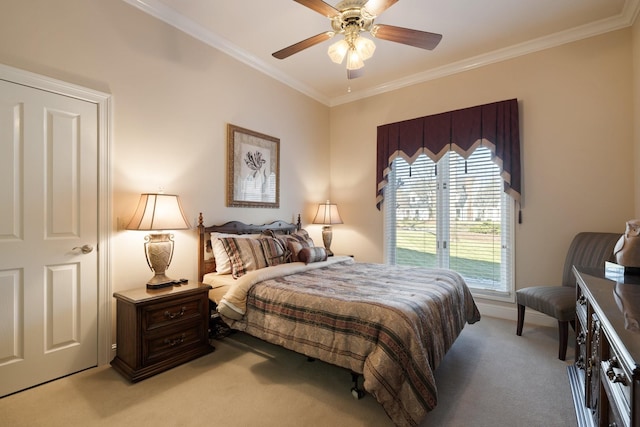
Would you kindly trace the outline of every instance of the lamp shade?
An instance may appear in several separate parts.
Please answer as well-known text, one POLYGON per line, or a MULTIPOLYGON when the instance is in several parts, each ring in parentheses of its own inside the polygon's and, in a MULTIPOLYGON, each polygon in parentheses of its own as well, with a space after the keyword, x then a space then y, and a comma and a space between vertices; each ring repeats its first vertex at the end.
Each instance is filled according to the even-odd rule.
POLYGON ((376 47, 373 41, 367 38, 359 36, 354 42, 355 50, 359 53, 359 56, 363 61, 371 58, 376 48, 376 47))
POLYGON ((332 61, 336 63, 342 63, 345 57, 347 58, 347 70, 356 70, 364 67, 364 61, 370 58, 373 54, 376 48, 374 42, 367 38, 359 36, 359 30, 356 28, 351 28, 345 33, 345 38, 331 45, 328 50, 328 54, 332 61))
POLYGON ((322 224, 327 225, 338 224, 342 224, 343 222, 339 214, 338 209, 336 204, 331 204, 328 199, 325 204, 320 204, 317 211, 316 215, 313 221, 313 224, 322 224))
POLYGON ((349 49, 348 53, 347 54, 347 61, 346 66, 347 70, 356 70, 361 68, 364 67, 364 62, 360 56, 356 49, 349 49))
POLYGON ((148 231, 157 230, 174 230, 189 229, 190 227, 182 209, 178 195, 165 194, 147 193, 141 195, 137 208, 131 220, 126 228, 129 230, 144 230, 148 231))
POLYGON ((328 54, 332 61, 339 64, 342 63, 349 49, 349 45, 343 38, 337 42, 331 45, 328 50, 328 54))

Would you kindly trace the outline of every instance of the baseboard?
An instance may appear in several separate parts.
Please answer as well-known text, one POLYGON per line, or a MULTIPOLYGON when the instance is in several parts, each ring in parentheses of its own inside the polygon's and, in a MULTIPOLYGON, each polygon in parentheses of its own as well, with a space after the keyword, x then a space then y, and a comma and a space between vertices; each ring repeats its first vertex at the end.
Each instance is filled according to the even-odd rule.
MULTIPOLYGON (((515 304, 508 307, 506 306, 480 302, 476 300, 476 304, 481 314, 481 315, 514 321, 514 324, 517 320, 517 309, 515 304)), ((558 322, 554 319, 542 313, 527 308, 525 318, 525 324, 532 324, 540 326, 556 327, 558 322)))

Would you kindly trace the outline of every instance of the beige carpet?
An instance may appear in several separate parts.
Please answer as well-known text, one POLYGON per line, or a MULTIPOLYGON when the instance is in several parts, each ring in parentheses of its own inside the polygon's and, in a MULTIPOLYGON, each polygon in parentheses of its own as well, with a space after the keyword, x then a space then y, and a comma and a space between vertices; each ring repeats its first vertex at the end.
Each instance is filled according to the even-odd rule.
MULTIPOLYGON (((254 339, 243 334, 236 334, 221 341, 215 341, 216 352, 136 384, 130 384, 109 367, 96 368, 0 399, 0 426, 279 426, 392 426, 391 422, 377 402, 369 394, 359 401, 351 397, 351 377, 347 371, 318 361, 309 362, 305 357, 254 339)), ((576 426, 566 369, 567 364, 557 360, 557 330, 550 328, 526 326, 522 337, 515 336, 515 322, 484 317, 478 324, 467 326, 436 372, 439 391, 439 406, 423 421, 422 426, 576 426)))

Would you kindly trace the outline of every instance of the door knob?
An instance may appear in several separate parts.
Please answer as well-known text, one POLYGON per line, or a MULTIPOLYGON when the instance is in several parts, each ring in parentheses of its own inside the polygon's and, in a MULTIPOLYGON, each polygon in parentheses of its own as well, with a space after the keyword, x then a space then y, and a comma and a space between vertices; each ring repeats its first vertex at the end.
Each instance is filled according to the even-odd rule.
POLYGON ((83 254, 87 254, 92 252, 93 251, 93 247, 90 245, 84 245, 81 247, 74 247, 73 249, 74 251, 80 249, 83 254))

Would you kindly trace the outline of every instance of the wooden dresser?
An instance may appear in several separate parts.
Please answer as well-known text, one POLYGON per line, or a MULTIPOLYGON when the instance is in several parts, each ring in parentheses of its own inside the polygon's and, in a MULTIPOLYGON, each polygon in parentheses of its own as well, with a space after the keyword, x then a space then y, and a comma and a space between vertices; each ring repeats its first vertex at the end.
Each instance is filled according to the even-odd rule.
POLYGON ((114 293, 117 303, 117 354, 111 363, 112 367, 131 381, 136 382, 211 352, 215 349, 209 344, 208 335, 209 305, 208 292, 211 286, 200 284, 183 284, 185 285, 155 290, 143 288, 114 293))
POLYGON ((604 269, 589 269, 574 266, 573 270, 577 280, 576 293, 577 297, 576 314, 576 348, 574 364, 568 368, 571 387, 579 426, 640 427, 640 276, 623 276, 615 281, 605 278, 604 269))

